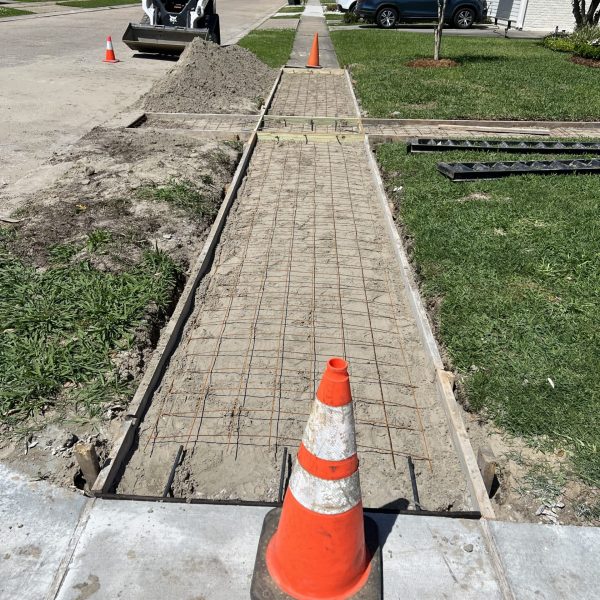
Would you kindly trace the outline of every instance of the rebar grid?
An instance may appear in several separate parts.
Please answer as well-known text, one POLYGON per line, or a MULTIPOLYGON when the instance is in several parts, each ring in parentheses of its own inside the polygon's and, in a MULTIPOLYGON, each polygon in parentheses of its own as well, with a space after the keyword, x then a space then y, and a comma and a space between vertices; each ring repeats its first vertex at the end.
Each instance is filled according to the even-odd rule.
POLYGON ((387 456, 395 469, 397 456, 410 456, 431 465, 418 403, 402 336, 403 325, 397 316, 397 300, 386 264, 392 258, 386 254, 370 185, 362 145, 260 142, 241 195, 238 213, 232 217, 236 246, 231 253, 222 251, 216 258, 209 282, 178 351, 177 369, 167 371, 151 427, 143 445, 151 454, 156 446, 183 444, 189 453, 200 445, 221 446, 236 457, 241 447, 254 446, 276 452, 279 445, 296 444, 300 440, 325 360, 333 355, 342 355, 350 361, 359 451, 387 456))
POLYGON ((138 126, 142 128, 148 127, 166 129, 184 129, 189 130, 212 131, 238 132, 251 131, 255 128, 259 119, 259 115, 229 115, 225 114, 219 115, 186 115, 155 113, 148 113, 143 123, 138 126))
POLYGON ((312 117, 358 117, 345 74, 321 74, 308 70, 307 71, 290 73, 284 71, 278 88, 269 111, 269 115, 303 116, 312 117))
POLYGON ((320 134, 355 133, 360 133, 360 127, 356 120, 352 121, 344 119, 335 119, 331 121, 325 121, 308 117, 302 120, 288 118, 271 115, 267 115, 264 120, 262 130, 267 132, 272 131, 291 133, 320 134))

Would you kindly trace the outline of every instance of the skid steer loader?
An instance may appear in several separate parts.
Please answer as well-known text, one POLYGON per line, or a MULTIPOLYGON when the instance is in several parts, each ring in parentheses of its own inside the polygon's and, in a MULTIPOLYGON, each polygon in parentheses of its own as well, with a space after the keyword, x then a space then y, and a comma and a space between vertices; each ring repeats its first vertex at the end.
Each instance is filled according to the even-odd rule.
POLYGON ((144 13, 141 23, 130 23, 123 36, 123 42, 133 50, 141 52, 164 54, 178 54, 182 52, 187 44, 197 37, 220 44, 220 29, 219 16, 216 12, 216 0, 142 0, 142 6, 144 13))

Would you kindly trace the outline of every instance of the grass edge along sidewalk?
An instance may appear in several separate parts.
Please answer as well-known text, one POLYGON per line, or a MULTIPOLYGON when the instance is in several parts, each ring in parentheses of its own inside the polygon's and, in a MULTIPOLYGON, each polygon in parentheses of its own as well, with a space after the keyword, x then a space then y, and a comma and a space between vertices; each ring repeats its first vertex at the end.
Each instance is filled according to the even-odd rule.
POLYGON ((0 6, 0 19, 4 18, 20 16, 35 14, 32 12, 27 10, 17 9, 10 7, 4 7, 0 6))
POLYGON ((568 55, 552 52, 537 41, 471 37, 445 37, 442 56, 457 61, 459 66, 450 68, 417 68, 406 66, 409 61, 420 58, 431 58, 433 53, 433 35, 420 33, 369 30, 365 31, 332 31, 331 35, 340 63, 350 69, 359 101, 367 116, 383 118, 537 120, 598 120, 600 113, 600 81, 598 70, 570 62, 568 55))
POLYGON ((268 65, 274 68, 278 68, 284 66, 287 62, 290 56, 292 49, 296 32, 295 29, 258 29, 254 30, 241 39, 238 44, 254 53, 258 58, 268 65))
MULTIPOLYGON (((405 144, 385 144, 377 147, 377 157, 404 231, 437 334, 459 376, 463 400, 511 434, 524 437, 544 451, 562 449, 570 454, 576 474, 589 484, 600 487, 600 435, 597 418, 600 407, 600 337, 596 320, 600 310, 600 217, 600 176, 528 176, 455 184, 436 172, 440 154, 407 155, 405 144)), ((444 152, 445 161, 511 160, 510 154, 444 152)))

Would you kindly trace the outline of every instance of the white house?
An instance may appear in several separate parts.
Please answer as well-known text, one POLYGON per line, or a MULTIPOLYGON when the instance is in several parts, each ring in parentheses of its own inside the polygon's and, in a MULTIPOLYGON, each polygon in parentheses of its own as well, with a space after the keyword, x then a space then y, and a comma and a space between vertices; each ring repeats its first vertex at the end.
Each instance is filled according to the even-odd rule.
POLYGON ((575 26, 571 0, 488 0, 488 15, 492 20, 496 18, 502 23, 510 21, 513 28, 529 30, 541 30, 552 32, 558 27, 559 31, 572 31, 575 26))

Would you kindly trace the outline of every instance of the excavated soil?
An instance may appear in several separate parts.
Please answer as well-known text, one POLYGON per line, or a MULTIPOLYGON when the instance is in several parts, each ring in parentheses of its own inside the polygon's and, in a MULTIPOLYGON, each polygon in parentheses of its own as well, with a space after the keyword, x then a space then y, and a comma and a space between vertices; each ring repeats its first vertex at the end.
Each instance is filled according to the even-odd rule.
POLYGON ((222 47, 196 38, 185 50, 176 66, 161 80, 156 83, 143 99, 143 106, 147 111, 156 112, 216 113, 256 114, 267 97, 275 81, 277 71, 267 66, 251 52, 236 45, 222 47))
MULTIPOLYGON (((156 247, 164 251, 186 272, 201 250, 214 214, 218 209, 237 163, 240 144, 201 140, 175 133, 137 130, 115 130, 96 128, 85 137, 62 159, 72 166, 51 187, 23 198, 23 206, 14 225, 17 234, 8 245, 11 252, 28 264, 44 270, 51 265, 50 249, 58 244, 76 244, 83 247, 71 261, 87 260, 98 270, 115 272, 136 264, 146 249, 156 247), (211 216, 201 217, 140 192, 183 181, 195 186, 212 208, 211 216), (104 252, 89 252, 84 243, 90 233, 98 229, 110 232, 111 239, 104 252)), ((0 425, 0 460, 33 476, 67 486, 77 484, 78 470, 72 455, 72 447, 77 439, 95 443, 101 461, 106 455, 121 423, 122 407, 113 407, 110 403, 105 406, 104 418, 90 422, 75 415, 59 415, 51 412, 22 424, 24 431, 32 431, 25 437, 0 425)), ((135 343, 130 350, 117 353, 114 359, 121 379, 134 383, 142 377, 156 340, 158 331, 167 315, 153 314, 149 308, 147 325, 135 331, 135 343)), ((178 290, 173 290, 173 303, 177 298, 178 290)))
POLYGON ((235 142, 201 141, 181 134, 148 130, 129 130, 96 128, 81 140, 64 159, 72 163, 71 168, 49 188, 33 195, 27 199, 22 221, 16 225, 17 236, 10 249, 15 254, 34 266, 45 267, 49 264, 49 249, 57 244, 77 242, 96 229, 105 229, 111 232, 114 242, 103 270, 118 270, 124 266, 138 262, 144 250, 150 246, 164 250, 185 269, 200 250, 203 242, 202 234, 213 219, 199 219, 170 204, 153 200, 144 190, 184 182, 194 186, 214 209, 218 206, 236 165, 241 145, 235 142))

